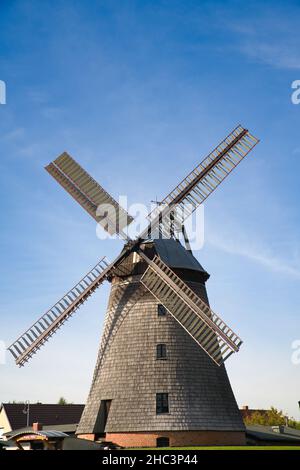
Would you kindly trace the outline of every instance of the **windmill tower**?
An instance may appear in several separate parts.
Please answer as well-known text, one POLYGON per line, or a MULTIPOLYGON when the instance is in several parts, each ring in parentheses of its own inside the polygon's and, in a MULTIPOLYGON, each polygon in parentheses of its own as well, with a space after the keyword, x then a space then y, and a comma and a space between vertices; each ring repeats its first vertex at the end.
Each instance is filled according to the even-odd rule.
POLYGON ((89 395, 77 432, 78 436, 90 439, 101 437, 123 446, 172 446, 228 444, 234 445, 243 444, 245 439, 244 426, 229 382, 224 363, 231 354, 238 351, 242 341, 233 331, 209 306, 205 284, 209 275, 192 254, 187 243, 185 248, 179 241, 179 231, 183 231, 187 242, 183 221, 196 209, 255 146, 258 140, 239 125, 148 215, 149 225, 136 240, 130 240, 124 229, 134 219, 65 152, 48 166, 47 170, 108 233, 120 235, 126 242, 121 254, 111 263, 104 258, 8 348, 19 366, 23 366, 97 288, 106 280, 111 282, 111 290, 100 347, 89 395))

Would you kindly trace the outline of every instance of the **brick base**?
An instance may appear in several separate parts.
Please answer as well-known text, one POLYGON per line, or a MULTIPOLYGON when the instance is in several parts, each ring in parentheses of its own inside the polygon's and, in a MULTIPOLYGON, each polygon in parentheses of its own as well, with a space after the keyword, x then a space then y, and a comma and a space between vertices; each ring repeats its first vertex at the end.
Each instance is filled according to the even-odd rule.
POLYGON ((94 441, 96 437, 95 434, 80 434, 76 436, 77 438, 89 440, 94 441))
MULTIPOLYGON (((170 447, 202 446, 246 445, 245 432, 223 431, 162 431, 164 432, 151 433, 147 432, 129 433, 107 433, 105 440, 116 444, 122 447, 157 447, 157 439, 163 437, 169 438, 169 443, 170 447)), ((95 436, 94 434, 86 434, 84 435, 78 435, 78 437, 91 440, 94 440, 95 436)))

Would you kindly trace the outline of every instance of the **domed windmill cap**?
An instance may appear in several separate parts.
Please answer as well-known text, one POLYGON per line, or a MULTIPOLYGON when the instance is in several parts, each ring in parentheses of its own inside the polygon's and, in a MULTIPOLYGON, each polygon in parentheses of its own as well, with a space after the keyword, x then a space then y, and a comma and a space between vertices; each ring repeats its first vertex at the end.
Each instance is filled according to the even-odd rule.
POLYGON ((156 251, 159 256, 164 263, 171 268, 176 269, 192 270, 194 271, 201 272, 206 280, 209 278, 209 275, 192 253, 185 248, 180 242, 171 238, 169 239, 156 239, 152 241, 154 245, 156 251))

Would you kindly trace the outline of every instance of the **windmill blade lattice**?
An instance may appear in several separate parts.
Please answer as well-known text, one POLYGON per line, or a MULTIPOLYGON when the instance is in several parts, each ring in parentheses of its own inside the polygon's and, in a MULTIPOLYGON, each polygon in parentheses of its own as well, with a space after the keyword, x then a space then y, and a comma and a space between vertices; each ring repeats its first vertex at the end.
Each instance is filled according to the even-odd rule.
POLYGON ((87 299, 102 283, 110 272, 112 267, 104 257, 69 291, 52 307, 43 315, 24 333, 12 344, 8 348, 14 358, 17 365, 23 366, 37 351, 63 324, 87 299))
POLYGON ((159 225, 162 233, 168 239, 170 235, 170 217, 174 219, 174 227, 180 227, 183 223, 199 206, 219 185, 245 157, 254 147, 258 143, 258 139, 250 134, 248 130, 239 125, 191 172, 181 182, 148 216, 151 223, 149 227, 140 235, 143 239, 149 232, 154 233, 159 225))
POLYGON ((124 228, 133 221, 133 218, 119 205, 117 201, 102 188, 76 161, 65 152, 45 168, 49 173, 99 224, 111 235, 118 233, 122 235, 124 239, 129 238, 123 232, 124 228), (100 205, 103 209, 103 215, 97 212, 100 205))
POLYGON ((219 366, 233 353, 238 350, 242 342, 240 338, 157 256, 152 261, 142 252, 141 245, 144 239, 149 239, 154 230, 164 234, 168 239, 175 234, 172 228, 181 227, 186 218, 202 203, 253 148, 259 140, 251 135, 248 130, 238 126, 201 162, 162 202, 149 216, 150 224, 135 241, 130 240, 123 230, 133 219, 87 172, 65 152, 45 168, 75 200, 106 230, 112 235, 116 233, 122 236, 128 242, 120 254, 113 263, 109 264, 104 256, 89 273, 40 318, 8 348, 19 366, 23 366, 94 291, 107 278, 129 275, 132 268, 129 254, 136 251, 148 263, 148 267, 142 277, 141 282, 167 309, 180 324, 219 366), (96 212, 99 205, 107 205, 107 214, 104 218, 96 212))
POLYGON ((157 256, 151 261, 140 251, 140 255, 150 264, 141 279, 143 284, 159 301, 212 359, 216 364, 220 365, 234 352, 238 351, 242 341, 218 315, 212 311, 208 305, 202 300, 157 256))

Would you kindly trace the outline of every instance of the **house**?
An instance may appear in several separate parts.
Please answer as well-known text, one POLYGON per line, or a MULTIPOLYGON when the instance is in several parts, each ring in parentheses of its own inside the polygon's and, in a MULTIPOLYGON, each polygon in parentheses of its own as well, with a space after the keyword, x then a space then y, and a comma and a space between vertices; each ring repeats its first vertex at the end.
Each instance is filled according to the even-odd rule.
MULTIPOLYGON (((69 435, 63 432, 55 430, 44 430, 42 426, 38 423, 33 423, 32 428, 28 428, 12 431, 12 436, 8 438, 8 442, 14 443, 14 447, 11 447, 10 450, 61 450, 62 448, 63 440, 69 435)), ((6 433, 5 437, 9 437, 6 435, 9 433, 6 433)))
POLYGON ((243 420, 245 420, 245 418, 251 418, 253 414, 258 413, 262 415, 266 415, 269 410, 261 409, 252 409, 247 406, 249 405, 244 405, 240 410, 243 420))
POLYGON ((47 426, 43 427, 40 423, 33 423, 33 426, 20 429, 6 433, 2 436, 7 440, 0 440, 0 451, 1 449, 1 444, 8 446, 8 450, 94 450, 115 449, 116 447, 112 442, 100 442, 96 443, 83 439, 76 438, 75 435, 77 424, 61 425, 57 425, 55 430, 52 426, 47 426))
MULTIPOLYGON (((52 425, 44 426, 39 423, 33 423, 33 426, 30 426, 10 431, 1 435, 5 439, 11 439, 16 437, 17 435, 29 433, 28 434, 32 433, 32 431, 41 431, 45 432, 52 431, 54 430, 54 426, 52 425), (38 429, 35 428, 37 427, 38 429)), ((66 434, 68 436, 75 436, 75 432, 77 427, 77 423, 75 424, 56 425, 55 427, 55 431, 66 434)))
POLYGON ((2 403, 0 407, 0 435, 6 434, 12 431, 19 430, 27 427, 31 427, 34 423, 40 423, 45 427, 49 426, 53 429, 59 430, 62 432, 66 432, 66 426, 73 425, 73 427, 79 423, 84 408, 84 404, 68 404, 64 405, 54 404, 44 404, 38 403, 36 404, 2 403), (63 426, 64 430, 60 428, 63 426))
POLYGON ((290 427, 282 425, 274 426, 252 425, 246 425, 246 440, 248 445, 277 446, 300 446, 300 431, 290 427))

